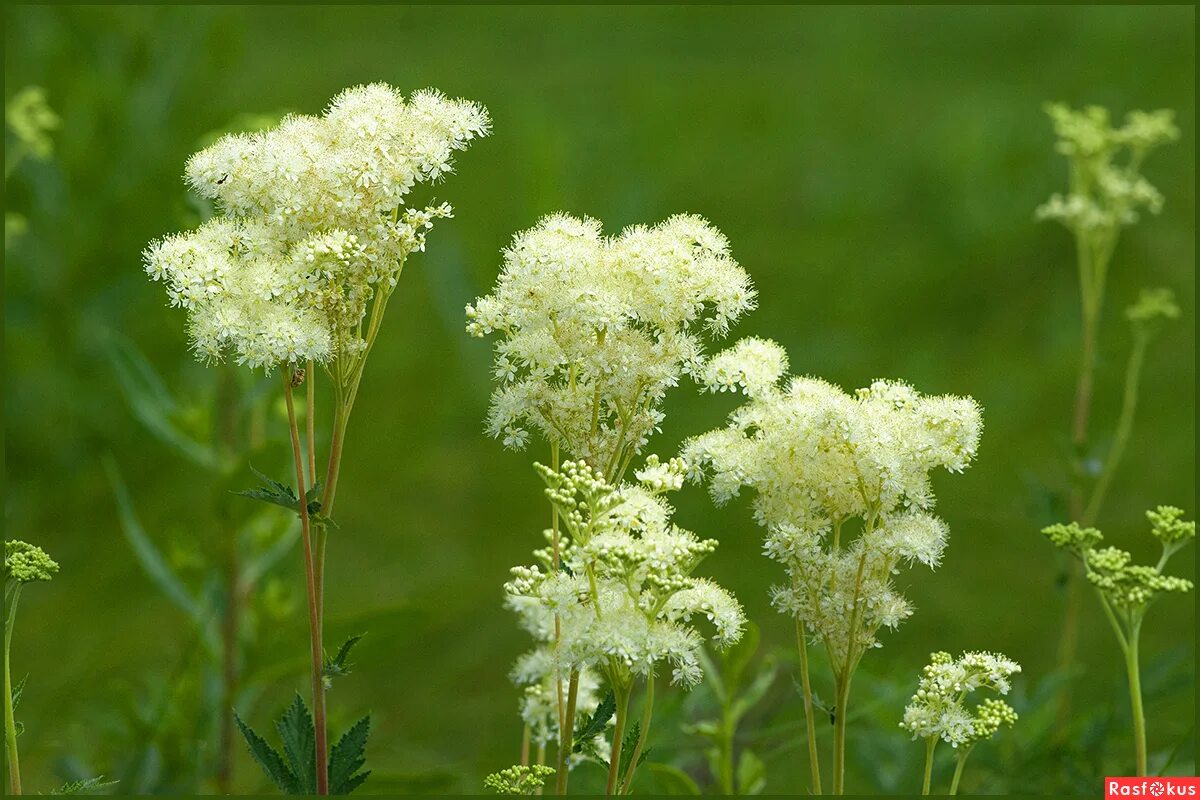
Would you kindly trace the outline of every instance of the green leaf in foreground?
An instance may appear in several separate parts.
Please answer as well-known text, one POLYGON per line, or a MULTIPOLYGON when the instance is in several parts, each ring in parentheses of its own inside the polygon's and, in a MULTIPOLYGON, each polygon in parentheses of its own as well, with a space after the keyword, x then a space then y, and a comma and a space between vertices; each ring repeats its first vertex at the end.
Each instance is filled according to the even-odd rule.
POLYGON ((105 781, 103 775, 95 777, 66 782, 59 788, 50 793, 54 795, 72 795, 87 794, 93 791, 117 785, 118 781, 105 781))
POLYGON ((340 795, 349 794, 366 780, 371 771, 358 771, 365 765, 365 749, 370 727, 370 716, 364 716, 350 728, 332 748, 329 761, 329 789, 331 794, 340 795))
POLYGON ((599 704, 590 718, 577 729, 574 735, 573 752, 578 753, 582 751, 585 745, 605 730, 606 726, 615 713, 616 705, 614 694, 610 689, 599 704))

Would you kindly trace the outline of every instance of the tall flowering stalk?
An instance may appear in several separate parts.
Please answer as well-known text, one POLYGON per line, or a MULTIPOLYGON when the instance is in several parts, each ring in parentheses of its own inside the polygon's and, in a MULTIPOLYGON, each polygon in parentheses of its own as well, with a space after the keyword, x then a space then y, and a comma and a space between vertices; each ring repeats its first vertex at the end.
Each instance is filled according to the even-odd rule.
MULTIPOLYGON (((684 609, 691 569, 708 546, 669 525, 667 512, 656 494, 667 489, 680 466, 648 461, 639 487, 623 483, 631 464, 663 421, 662 402, 668 390, 703 368, 705 338, 722 338, 731 324, 755 306, 755 293, 748 276, 731 256, 726 237, 698 216, 675 216, 655 226, 633 226, 612 237, 604 236, 599 221, 555 214, 513 238, 494 291, 467 307, 468 332, 476 336, 499 334, 493 371, 496 381, 486 430, 510 448, 523 449, 534 432, 550 443, 550 465, 540 468, 551 504, 551 527, 546 533, 548 548, 539 554, 546 568, 518 567, 509 586, 509 601, 540 643, 537 651, 554 699, 558 748, 556 792, 565 793, 582 688, 601 672, 619 705, 627 705, 634 678, 645 677, 648 696, 636 748, 644 743, 652 701, 654 663, 673 659, 681 679, 696 674, 684 654, 699 635, 681 633, 672 657, 655 636, 665 631, 670 597, 684 609), (666 569, 679 585, 657 586, 643 565, 651 550, 674 536, 687 545, 688 555, 666 569), (596 627, 607 606, 610 619, 640 619, 620 648, 602 657, 597 649, 612 626, 596 627), (584 594, 571 598, 558 591, 585 580, 584 594), (605 541, 621 547, 603 552, 594 549, 605 541), (644 481, 667 481, 650 491, 644 481)), ((609 756, 611 792, 627 790, 638 758, 621 776, 619 733, 609 756)), ((619 728, 626 725, 625 708, 610 708, 619 728)), ((603 729, 585 725, 589 737, 603 729)))
POLYGON ((328 675, 322 647, 326 545, 338 485, 346 432, 368 358, 408 256, 424 248, 426 233, 436 219, 451 216, 449 205, 407 208, 407 196, 416 184, 436 181, 451 170, 454 154, 489 131, 489 117, 483 107, 429 90, 406 97, 386 84, 371 84, 342 91, 322 116, 294 115, 264 133, 229 135, 189 158, 185 177, 194 191, 216 203, 219 214, 195 230, 162 238, 146 249, 146 273, 165 284, 171 304, 186 309, 193 352, 203 361, 214 362, 229 357, 249 367, 280 371, 290 430, 296 489, 274 481, 255 496, 296 508, 301 519, 310 630, 315 749, 314 792, 330 792, 324 697, 328 675), (322 366, 333 391, 333 418, 328 457, 322 475, 318 475, 315 436, 315 365, 322 366), (303 446, 295 389, 306 383, 303 446))
POLYGON ((755 519, 767 529, 763 553, 784 566, 789 581, 771 590, 774 607, 795 619, 813 792, 822 792, 808 660, 809 641, 822 642, 833 669, 836 693, 832 791, 843 794, 847 711, 852 677, 865 652, 880 645, 876 634, 881 627, 896 628, 913 610, 892 581, 903 565, 937 566, 947 542, 948 526, 930 512, 935 504, 929 473, 936 467, 959 473, 974 460, 982 427, 979 407, 970 398, 921 395, 905 383, 879 380, 852 395, 817 378, 795 378, 779 383, 787 368, 786 353, 774 342, 750 338, 715 356, 705 369, 704 380, 713 391, 744 391, 750 400, 732 413, 729 425, 689 441, 683 450, 698 480, 708 474, 714 501, 724 504, 744 487, 753 488, 755 519))
MULTIPOLYGON (((1077 110, 1059 102, 1045 106, 1057 136, 1056 150, 1069 160, 1069 190, 1064 194, 1054 194, 1036 212, 1038 219, 1057 221, 1070 231, 1075 241, 1081 312, 1080 355, 1070 433, 1074 453, 1069 502, 1070 517, 1085 527, 1097 522, 1112 478, 1121 459, 1132 424, 1147 340, 1136 335, 1126 369, 1123 402, 1113 444, 1104 458, 1094 456, 1091 420, 1099 334, 1110 266, 1123 229, 1137 223, 1142 212, 1159 213, 1164 202, 1161 194, 1140 172, 1146 157, 1159 147, 1180 137, 1171 110, 1130 112, 1121 126, 1114 126, 1109 111, 1097 105, 1077 110)), ((1058 657, 1060 669, 1073 664, 1078 641, 1079 571, 1072 568, 1067 574, 1067 593, 1058 657)), ((1060 697, 1060 722, 1069 715, 1069 686, 1060 697)))
POLYGON ((1151 535, 1161 544, 1161 556, 1154 566, 1134 564, 1130 553, 1114 547, 1099 548, 1104 536, 1099 530, 1074 523, 1053 525, 1043 529, 1043 533, 1053 544, 1077 557, 1083 566, 1086 579, 1093 588, 1120 647, 1126 669, 1130 698, 1137 776, 1147 775, 1146 727, 1140 677, 1140 635, 1147 611, 1154 601, 1165 594, 1188 592, 1194 587, 1191 581, 1163 573, 1169 559, 1195 538, 1195 521, 1184 521, 1182 509, 1169 506, 1160 506, 1145 513, 1151 527, 1151 535))

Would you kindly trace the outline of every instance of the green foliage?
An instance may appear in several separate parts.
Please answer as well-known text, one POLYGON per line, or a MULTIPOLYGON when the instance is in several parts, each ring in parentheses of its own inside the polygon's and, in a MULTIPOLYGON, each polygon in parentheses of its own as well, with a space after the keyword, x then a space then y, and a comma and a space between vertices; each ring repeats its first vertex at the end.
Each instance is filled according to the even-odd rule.
MULTIPOLYGON (((279 790, 289 795, 310 795, 316 792, 315 769, 315 729, 313 719, 302 698, 297 694, 291 704, 276 722, 276 729, 283 745, 283 753, 279 752, 235 714, 235 721, 248 746, 251 755, 279 790)), ((369 716, 365 716, 348 729, 330 751, 328 766, 329 792, 335 795, 350 794, 370 776, 370 771, 360 771, 365 763, 365 750, 370 728, 369 716)))
MULTIPOLYGON (((252 467, 250 468, 263 484, 259 487, 234 492, 234 494, 251 498, 298 512, 299 501, 295 490, 290 486, 274 479, 252 467)), ((321 482, 317 481, 306 493, 307 509, 310 516, 315 516, 319 514, 321 507, 320 499, 322 488, 321 482)))
POLYGON ((350 674, 352 665, 347 661, 353 648, 364 638, 365 634, 359 634, 346 639, 333 657, 325 656, 323 670, 323 679, 327 688, 332 686, 332 679, 350 674))
POLYGON ((616 703, 613 691, 609 690, 598 705, 592 715, 578 727, 574 734, 573 741, 573 752, 578 753, 583 752, 586 748, 590 753, 595 737, 603 732, 614 715, 616 710, 616 703))
POLYGON ((54 795, 71 795, 90 794, 96 791, 117 785, 119 781, 105 781, 103 775, 94 777, 65 782, 60 788, 50 793, 54 795))

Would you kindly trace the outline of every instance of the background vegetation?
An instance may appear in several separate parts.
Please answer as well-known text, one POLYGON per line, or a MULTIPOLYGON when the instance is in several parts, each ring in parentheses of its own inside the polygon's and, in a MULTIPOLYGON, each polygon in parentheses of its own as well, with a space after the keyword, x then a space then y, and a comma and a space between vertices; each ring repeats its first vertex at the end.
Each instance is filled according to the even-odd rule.
MULTIPOLYGON (((1122 668, 1097 607, 1086 605, 1078 671, 1054 674, 1063 563, 1037 530, 1058 518, 1079 336, 1072 239, 1060 226, 1033 222, 1034 207, 1067 184, 1042 101, 1176 110, 1184 138, 1153 157, 1145 172, 1166 196, 1166 210, 1126 233, 1115 258, 1102 344, 1096 421, 1107 429, 1116 413, 1129 332, 1118 314, 1145 284, 1173 287, 1185 313, 1151 350, 1136 435, 1101 524, 1112 543, 1149 557, 1143 510, 1164 502, 1195 510, 1195 21, 1193 8, 794 9, 780 8, 6 8, 5 95, 37 83, 63 118, 52 162, 27 162, 8 182, 6 204, 29 217, 29 232, 5 253, 5 531, 44 546, 64 567, 54 583, 25 593, 14 656, 17 672, 33 674, 21 705, 25 783, 35 789, 88 768, 124 779, 117 792, 160 787, 208 730, 184 732, 189 714, 180 704, 196 642, 186 617, 151 582, 124 539, 105 458, 120 470, 146 532, 197 587, 219 531, 211 472, 181 460, 133 416, 111 363, 114 331, 133 342, 181 399, 177 423, 204 429, 211 380, 184 356, 183 318, 139 270, 144 243, 196 220, 179 175, 203 136, 247 112, 316 111, 341 87, 377 79, 408 89, 431 85, 488 105, 496 134, 471 149, 436 196, 454 203, 458 218, 435 229, 428 253, 409 264, 372 362, 349 439, 339 524, 330 545, 328 640, 369 631, 330 699, 335 729, 374 711, 370 761, 377 772, 363 791, 478 791, 484 774, 515 762, 521 733, 506 669, 528 641, 500 605, 502 581, 534 544, 547 516, 529 454, 508 453, 480 432, 490 384, 488 343, 464 335, 462 307, 492 284, 509 235, 556 209, 599 216, 610 229, 691 210, 721 227, 761 291, 762 306, 734 331, 774 337, 788 348, 795 368, 854 388, 876 377, 906 377, 923 391, 973 394, 987 409, 981 460, 963 476, 941 481, 940 510, 954 532, 944 565, 932 576, 911 572, 917 614, 866 661, 855 699, 877 723, 857 726, 848 786, 869 791, 915 789, 922 753, 895 725, 930 650, 998 649, 1025 665, 1015 703, 1025 718, 975 763, 967 790, 1083 793, 1132 768, 1122 668), (1078 717, 1068 741, 1055 743, 1048 695, 1061 680, 1074 681, 1078 717), (159 772, 133 779, 125 743, 137 739, 159 772), (173 724, 176 751, 157 740, 173 724)), ((743 503, 715 511, 700 488, 680 494, 678 522, 722 542, 705 569, 740 596, 781 666, 771 697, 747 718, 772 791, 802 790, 801 702, 790 680, 791 625, 767 606, 766 587, 778 577, 743 503)), ((1194 594, 1163 601, 1145 638, 1152 766, 1180 748, 1171 771, 1194 771, 1194 594)), ((272 571, 250 663, 263 691, 250 713, 261 727, 305 682, 299 553, 272 571)), ((719 423, 733 401, 680 390, 670 400, 659 452, 719 423)), ((652 757, 703 776, 701 737, 672 735, 697 710, 687 706, 664 711, 652 757)), ((239 745, 234 786, 249 792, 266 783, 239 745)), ((270 445, 254 463, 286 475, 283 444, 270 445)), ((239 487, 255 483, 245 463, 231 480, 239 487)))

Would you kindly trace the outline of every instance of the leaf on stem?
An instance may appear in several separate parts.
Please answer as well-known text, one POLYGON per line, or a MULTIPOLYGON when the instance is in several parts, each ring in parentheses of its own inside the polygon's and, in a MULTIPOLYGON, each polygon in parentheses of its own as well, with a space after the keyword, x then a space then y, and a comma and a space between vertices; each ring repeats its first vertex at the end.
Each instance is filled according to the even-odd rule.
POLYGON ((370 728, 370 718, 368 714, 356 722, 338 741, 331 750, 328 770, 329 778, 329 790, 331 794, 340 795, 349 794, 367 779, 371 771, 358 771, 365 765, 365 750, 370 728))
POLYGON ((105 781, 103 775, 79 780, 66 782, 59 788, 50 793, 54 795, 70 795, 87 794, 99 789, 115 786, 120 781, 105 781))
POLYGON ((324 662, 322 673, 327 689, 332 685, 332 678, 350 675, 352 664, 348 663, 348 658, 353 648, 363 639, 366 633, 349 637, 344 641, 332 658, 326 655, 324 662))
POLYGON ((246 741, 252 757, 277 787, 286 794, 302 794, 299 781, 288 767, 283 758, 276 750, 254 731, 235 713, 235 722, 246 741))
MULTIPOLYGON (((259 487, 234 492, 234 494, 247 497, 295 511, 299 504, 299 499, 294 489, 290 486, 272 478, 251 466, 250 468, 263 484, 259 487)), ((319 514, 321 507, 319 498, 322 490, 322 483, 318 481, 306 492, 307 508, 309 515, 315 516, 319 514)), ((326 518, 321 518, 325 522, 329 522, 326 518)))
POLYGON ((574 741, 573 752, 578 753, 607 727, 609 721, 614 716, 616 709, 615 695, 610 689, 597 707, 590 718, 577 729, 574 735, 574 741))

